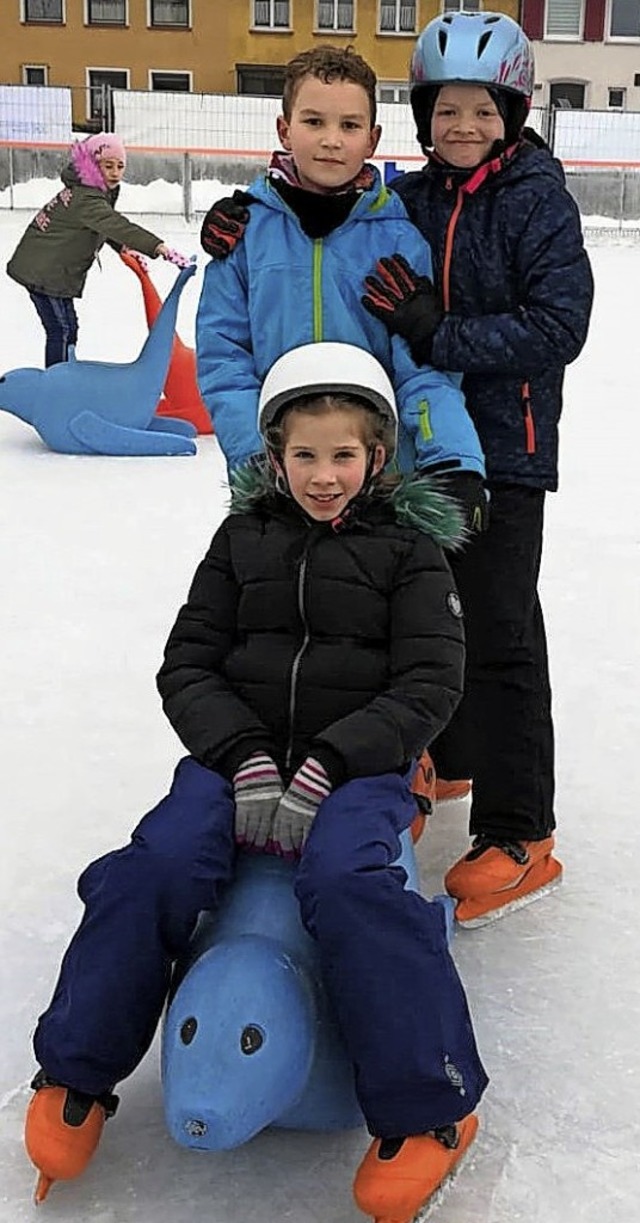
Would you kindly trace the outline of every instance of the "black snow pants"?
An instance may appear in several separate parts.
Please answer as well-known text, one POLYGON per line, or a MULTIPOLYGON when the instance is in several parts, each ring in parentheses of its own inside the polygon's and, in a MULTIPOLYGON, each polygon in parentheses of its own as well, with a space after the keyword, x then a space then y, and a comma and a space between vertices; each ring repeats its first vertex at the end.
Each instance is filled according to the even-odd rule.
POLYGON ((544 490, 513 484, 491 484, 490 527, 460 554, 449 557, 465 613, 467 653, 464 697, 450 723, 430 748, 437 772, 444 779, 473 778, 470 833, 538 841, 554 829, 554 747, 547 651, 543 618, 537 591, 543 536, 544 490))

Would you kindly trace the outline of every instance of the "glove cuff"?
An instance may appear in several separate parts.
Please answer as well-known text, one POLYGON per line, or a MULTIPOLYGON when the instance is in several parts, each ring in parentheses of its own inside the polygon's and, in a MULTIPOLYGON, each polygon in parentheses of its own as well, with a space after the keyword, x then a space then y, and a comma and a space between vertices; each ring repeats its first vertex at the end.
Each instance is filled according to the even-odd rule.
POLYGON ((322 764, 313 757, 307 757, 296 773, 292 781, 292 788, 311 805, 318 806, 330 795, 332 787, 328 776, 322 764))
POLYGON ((233 785, 236 790, 261 788, 272 783, 282 783, 276 764, 270 756, 263 752, 256 752, 242 763, 233 776, 233 785))

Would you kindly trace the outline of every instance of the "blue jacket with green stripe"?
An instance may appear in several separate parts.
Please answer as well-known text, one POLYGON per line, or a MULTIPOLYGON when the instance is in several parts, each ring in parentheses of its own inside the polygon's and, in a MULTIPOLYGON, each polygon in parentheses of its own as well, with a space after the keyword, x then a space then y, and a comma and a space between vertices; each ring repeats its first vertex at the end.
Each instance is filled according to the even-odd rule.
POLYGON ((198 381, 228 465, 231 471, 263 449, 257 426, 259 388, 270 366, 286 351, 310 342, 333 341, 354 344, 371 352, 384 366, 395 388, 400 422, 399 460, 403 470, 423 469, 444 463, 484 474, 484 461, 476 430, 466 410, 458 376, 413 363, 406 341, 389 335, 384 325, 362 307, 363 281, 381 256, 400 251, 419 274, 432 275, 429 247, 411 223, 401 199, 382 185, 377 170, 372 187, 361 193, 346 220, 323 239, 311 240, 303 231, 298 219, 264 175, 248 188, 258 203, 251 206, 251 219, 243 239, 224 262, 211 261, 205 272, 196 325, 198 381))

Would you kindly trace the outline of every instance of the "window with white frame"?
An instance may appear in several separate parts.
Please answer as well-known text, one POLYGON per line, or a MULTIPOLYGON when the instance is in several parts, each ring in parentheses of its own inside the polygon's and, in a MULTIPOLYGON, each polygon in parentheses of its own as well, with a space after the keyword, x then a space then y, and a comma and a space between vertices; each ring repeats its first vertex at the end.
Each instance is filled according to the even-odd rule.
POLYGON ((614 109, 621 110, 625 109, 626 99, 626 88, 622 87, 608 87, 608 104, 609 108, 614 109))
POLYGON ((115 25, 125 25, 127 20, 127 0, 86 0, 87 7, 86 11, 88 24, 115 25))
POLYGON ((149 74, 149 86, 152 91, 159 92, 192 92, 192 73, 189 71, 181 72, 175 71, 151 70, 149 74))
POLYGON ((583 32, 583 0, 546 0, 545 11, 545 38, 554 39, 581 40, 583 32))
POLYGON ((23 84, 31 86, 46 86, 48 83, 48 66, 44 65, 22 65, 22 78, 23 84))
POLYGON ((24 22, 29 23, 43 22, 48 23, 64 23, 64 0, 23 0, 24 22))
POLYGON ((416 3, 407 3, 403 0, 380 0, 379 11, 379 33, 414 33, 416 28, 416 3))
POLYGON ((346 31, 350 32, 354 30, 354 0, 317 0, 316 7, 316 29, 332 31, 346 31))
POLYGON ((166 26, 190 28, 190 0, 149 0, 149 20, 151 27, 162 27, 166 26))
POLYGON ((114 117, 112 95, 114 90, 127 90, 129 86, 129 70, 105 69, 87 69, 88 95, 88 118, 94 121, 104 130, 111 131, 114 126, 114 117))
POLYGON ((465 12, 478 12, 482 9, 481 0, 443 0, 442 11, 446 13, 456 12, 460 11, 465 12))
POLYGON ((406 81, 401 82, 393 81, 379 81, 377 88, 377 100, 381 103, 409 103, 409 99, 410 87, 406 81))
POLYGON ((612 39, 640 39, 640 0, 610 0, 609 11, 609 25, 608 36, 612 39))
POLYGON ((252 7, 252 25, 258 29, 290 29, 290 0, 253 0, 252 7))

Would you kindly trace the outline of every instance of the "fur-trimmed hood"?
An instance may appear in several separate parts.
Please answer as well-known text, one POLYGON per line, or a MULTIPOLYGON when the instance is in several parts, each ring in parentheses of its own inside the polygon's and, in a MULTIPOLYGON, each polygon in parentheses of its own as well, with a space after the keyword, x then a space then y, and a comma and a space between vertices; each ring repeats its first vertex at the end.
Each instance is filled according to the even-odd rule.
POLYGON ((84 186, 97 188, 106 193, 108 188, 104 178, 93 154, 86 146, 85 141, 79 141, 72 146, 71 153, 71 166, 77 175, 79 182, 84 186))
MULTIPOLYGON (((373 511, 386 508, 400 525, 409 526, 430 537, 440 546, 452 550, 459 548, 464 544, 467 534, 462 510, 456 501, 438 488, 435 479, 426 476, 400 477, 393 487, 375 487, 370 494, 358 496, 350 505, 359 512, 360 519, 369 507, 373 511)), ((277 490, 273 469, 266 460, 244 465, 235 470, 231 478, 231 513, 245 514, 261 510, 273 511, 295 504, 290 496, 277 490)))

